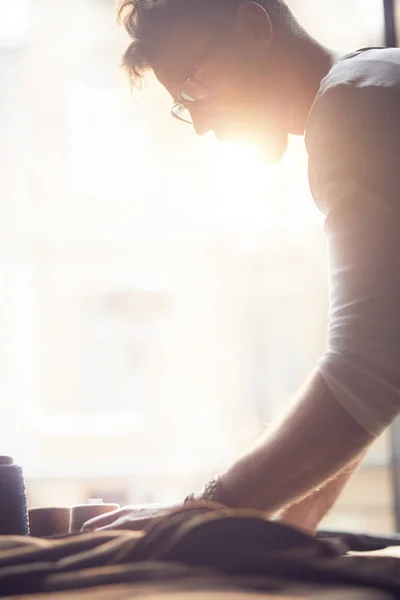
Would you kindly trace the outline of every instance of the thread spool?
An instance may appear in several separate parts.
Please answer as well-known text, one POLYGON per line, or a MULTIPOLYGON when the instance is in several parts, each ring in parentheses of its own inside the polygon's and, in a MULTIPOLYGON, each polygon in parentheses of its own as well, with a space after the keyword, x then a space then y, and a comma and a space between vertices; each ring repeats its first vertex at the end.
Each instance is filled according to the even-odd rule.
POLYGON ((69 532, 71 511, 69 507, 42 507, 29 510, 29 521, 30 535, 34 537, 46 537, 58 535, 68 534, 69 532))
POLYGON ((29 535, 29 528, 27 500, 25 485, 22 468, 14 463, 13 458, 6 456, 0 456, 0 535, 29 535))
POLYGON ((120 508, 119 504, 109 503, 101 503, 95 504, 89 503, 91 504, 77 505, 71 508, 70 532, 72 533, 81 531, 81 529, 84 523, 91 519, 116 510, 120 508))

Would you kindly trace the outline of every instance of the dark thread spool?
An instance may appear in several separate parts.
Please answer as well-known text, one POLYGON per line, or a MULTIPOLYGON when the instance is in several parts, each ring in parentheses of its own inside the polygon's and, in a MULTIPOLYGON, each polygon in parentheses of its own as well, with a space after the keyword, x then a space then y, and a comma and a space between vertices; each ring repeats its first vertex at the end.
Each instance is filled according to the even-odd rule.
POLYGON ((72 533, 81 531, 83 524, 89 520, 98 516, 103 515, 116 510, 120 508, 119 504, 106 503, 102 504, 93 504, 79 505, 72 507, 71 512, 70 532, 72 533))
POLYGON ((13 458, 1 455, 0 460, 0 535, 29 535, 29 529, 27 499, 23 471, 20 466, 13 464, 13 458))
POLYGON ((40 507, 40 508, 29 509, 29 521, 30 535, 34 537, 47 537, 66 534, 69 534, 70 518, 71 509, 67 507, 40 507))

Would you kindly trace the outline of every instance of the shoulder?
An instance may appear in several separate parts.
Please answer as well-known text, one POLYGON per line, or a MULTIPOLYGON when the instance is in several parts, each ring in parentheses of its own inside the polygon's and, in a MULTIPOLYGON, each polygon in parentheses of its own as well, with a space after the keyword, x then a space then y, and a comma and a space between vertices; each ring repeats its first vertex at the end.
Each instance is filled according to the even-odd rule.
POLYGON ((321 201, 322 192, 326 196, 327 183, 333 179, 337 181, 352 180, 362 180, 365 184, 373 178, 373 186, 382 189, 386 182, 398 177, 398 157, 400 153, 400 49, 370 49, 349 55, 338 61, 322 82, 308 119, 305 138, 309 159, 309 175, 311 190, 317 202, 325 213, 327 204, 321 201))
POLYGON ((400 49, 382 48, 377 48, 358 51, 348 55, 337 61, 328 74, 322 81, 308 118, 306 130, 306 146, 312 145, 314 136, 321 132, 321 125, 329 126, 331 121, 336 118, 345 125, 348 114, 354 119, 355 114, 368 114, 372 111, 382 112, 382 108, 391 106, 399 111, 400 93, 400 49))
POLYGON ((378 88, 395 88, 400 86, 400 49, 396 48, 372 48, 361 50, 348 54, 337 61, 327 75, 322 81, 320 87, 317 97, 317 101, 322 97, 334 89, 344 85, 355 89, 378 88))

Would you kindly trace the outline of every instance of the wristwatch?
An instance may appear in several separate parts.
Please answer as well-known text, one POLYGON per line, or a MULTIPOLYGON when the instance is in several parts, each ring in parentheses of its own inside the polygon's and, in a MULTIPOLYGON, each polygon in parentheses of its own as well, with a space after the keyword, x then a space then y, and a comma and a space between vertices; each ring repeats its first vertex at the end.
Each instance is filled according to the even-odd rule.
POLYGON ((216 475, 207 483, 202 492, 198 495, 192 493, 185 498, 184 503, 186 503, 195 500, 203 500, 210 501, 219 502, 223 503, 221 497, 221 490, 222 486, 220 476, 216 475))

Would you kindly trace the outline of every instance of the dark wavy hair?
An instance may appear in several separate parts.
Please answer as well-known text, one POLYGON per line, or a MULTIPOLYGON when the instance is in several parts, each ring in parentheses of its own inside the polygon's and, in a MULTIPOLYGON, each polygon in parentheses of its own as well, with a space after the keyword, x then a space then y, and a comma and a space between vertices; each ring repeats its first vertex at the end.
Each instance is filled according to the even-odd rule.
MULTIPOLYGON (((226 20, 233 17, 237 8, 244 0, 118 0, 117 5, 117 20, 119 24, 123 24, 132 40, 123 57, 122 65, 128 72, 133 83, 140 79, 145 71, 151 68, 152 59, 156 56, 162 46, 163 37, 171 25, 180 23, 194 30, 198 29, 213 32, 221 30, 226 20)), ((284 0, 255 0, 266 9, 273 24, 287 29, 296 30, 300 28, 295 17, 284 0)))

